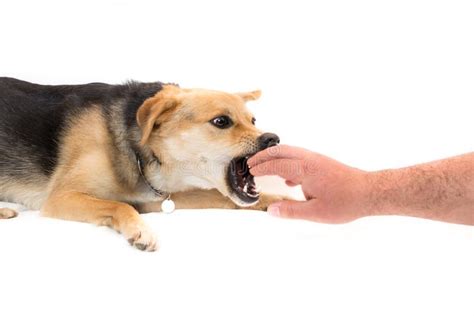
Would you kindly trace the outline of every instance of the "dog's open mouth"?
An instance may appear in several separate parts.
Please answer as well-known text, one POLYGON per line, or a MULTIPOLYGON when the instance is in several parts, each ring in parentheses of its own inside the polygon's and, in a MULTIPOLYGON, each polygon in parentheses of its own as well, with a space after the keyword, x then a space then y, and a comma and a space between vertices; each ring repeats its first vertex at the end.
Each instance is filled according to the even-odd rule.
POLYGON ((236 194, 239 199, 243 202, 250 204, 257 202, 259 198, 259 194, 254 180, 254 176, 250 174, 249 169, 247 165, 247 161, 250 156, 234 158, 230 163, 228 170, 228 179, 231 190, 236 194))

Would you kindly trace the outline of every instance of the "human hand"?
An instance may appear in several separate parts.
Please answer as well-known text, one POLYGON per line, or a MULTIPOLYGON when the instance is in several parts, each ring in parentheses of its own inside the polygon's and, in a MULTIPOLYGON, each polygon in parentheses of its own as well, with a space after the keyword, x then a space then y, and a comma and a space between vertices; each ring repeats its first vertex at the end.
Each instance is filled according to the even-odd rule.
POLYGON ((269 148, 256 154, 248 160, 250 171, 254 176, 273 175, 278 175, 286 180, 286 184, 292 186, 301 185, 306 201, 283 201, 272 204, 268 208, 268 212, 273 215, 289 218, 296 218, 328 223, 345 223, 367 215, 365 209, 367 172, 350 167, 324 156, 301 148, 284 145, 269 148))

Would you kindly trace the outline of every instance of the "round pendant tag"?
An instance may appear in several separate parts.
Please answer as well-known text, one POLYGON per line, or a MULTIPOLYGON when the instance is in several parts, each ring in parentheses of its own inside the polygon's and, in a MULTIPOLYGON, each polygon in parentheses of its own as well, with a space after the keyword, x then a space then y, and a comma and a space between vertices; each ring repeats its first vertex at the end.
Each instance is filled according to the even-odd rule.
POLYGON ((165 213, 172 213, 175 209, 175 204, 171 199, 167 199, 163 201, 161 205, 161 210, 165 213))

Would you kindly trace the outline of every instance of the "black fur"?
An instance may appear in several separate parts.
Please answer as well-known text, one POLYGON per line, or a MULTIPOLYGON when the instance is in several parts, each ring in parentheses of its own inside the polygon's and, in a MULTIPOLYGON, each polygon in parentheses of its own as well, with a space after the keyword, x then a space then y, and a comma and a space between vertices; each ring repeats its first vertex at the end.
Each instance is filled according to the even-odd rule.
POLYGON ((74 117, 77 113, 86 109, 93 104, 101 106, 106 116, 111 110, 111 104, 124 103, 123 120, 128 129, 136 125, 136 113, 140 105, 148 98, 152 96, 162 89, 162 82, 148 83, 129 82, 122 85, 112 85, 101 83, 93 83, 81 85, 38 85, 11 78, 0 78, 0 175, 22 176, 33 165, 39 167, 43 174, 48 176, 54 171, 57 161, 62 132, 66 126, 68 118, 74 117))

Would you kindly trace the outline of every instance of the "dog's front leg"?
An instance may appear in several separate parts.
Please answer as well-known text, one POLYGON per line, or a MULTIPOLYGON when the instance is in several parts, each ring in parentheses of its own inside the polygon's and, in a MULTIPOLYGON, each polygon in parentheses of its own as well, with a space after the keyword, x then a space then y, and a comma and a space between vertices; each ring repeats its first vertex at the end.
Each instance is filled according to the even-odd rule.
POLYGON ((137 210, 128 204, 119 202, 99 199, 84 193, 76 192, 56 192, 49 197, 41 211, 42 215, 49 217, 67 220, 85 222, 100 225, 108 226, 123 234, 130 244, 141 250, 152 251, 156 250, 157 245, 154 235, 138 214, 137 210))
MULTIPOLYGON (((218 190, 212 189, 214 190, 195 190, 184 192, 172 193, 171 198, 175 203, 177 209, 198 209, 209 208, 232 209, 248 209, 261 210, 265 211, 270 204, 286 198, 281 196, 262 194, 257 204, 247 207, 238 206, 227 197, 223 196, 218 190)), ((161 202, 156 202, 150 203, 141 204, 137 207, 140 213, 157 212, 161 210, 161 202)))

